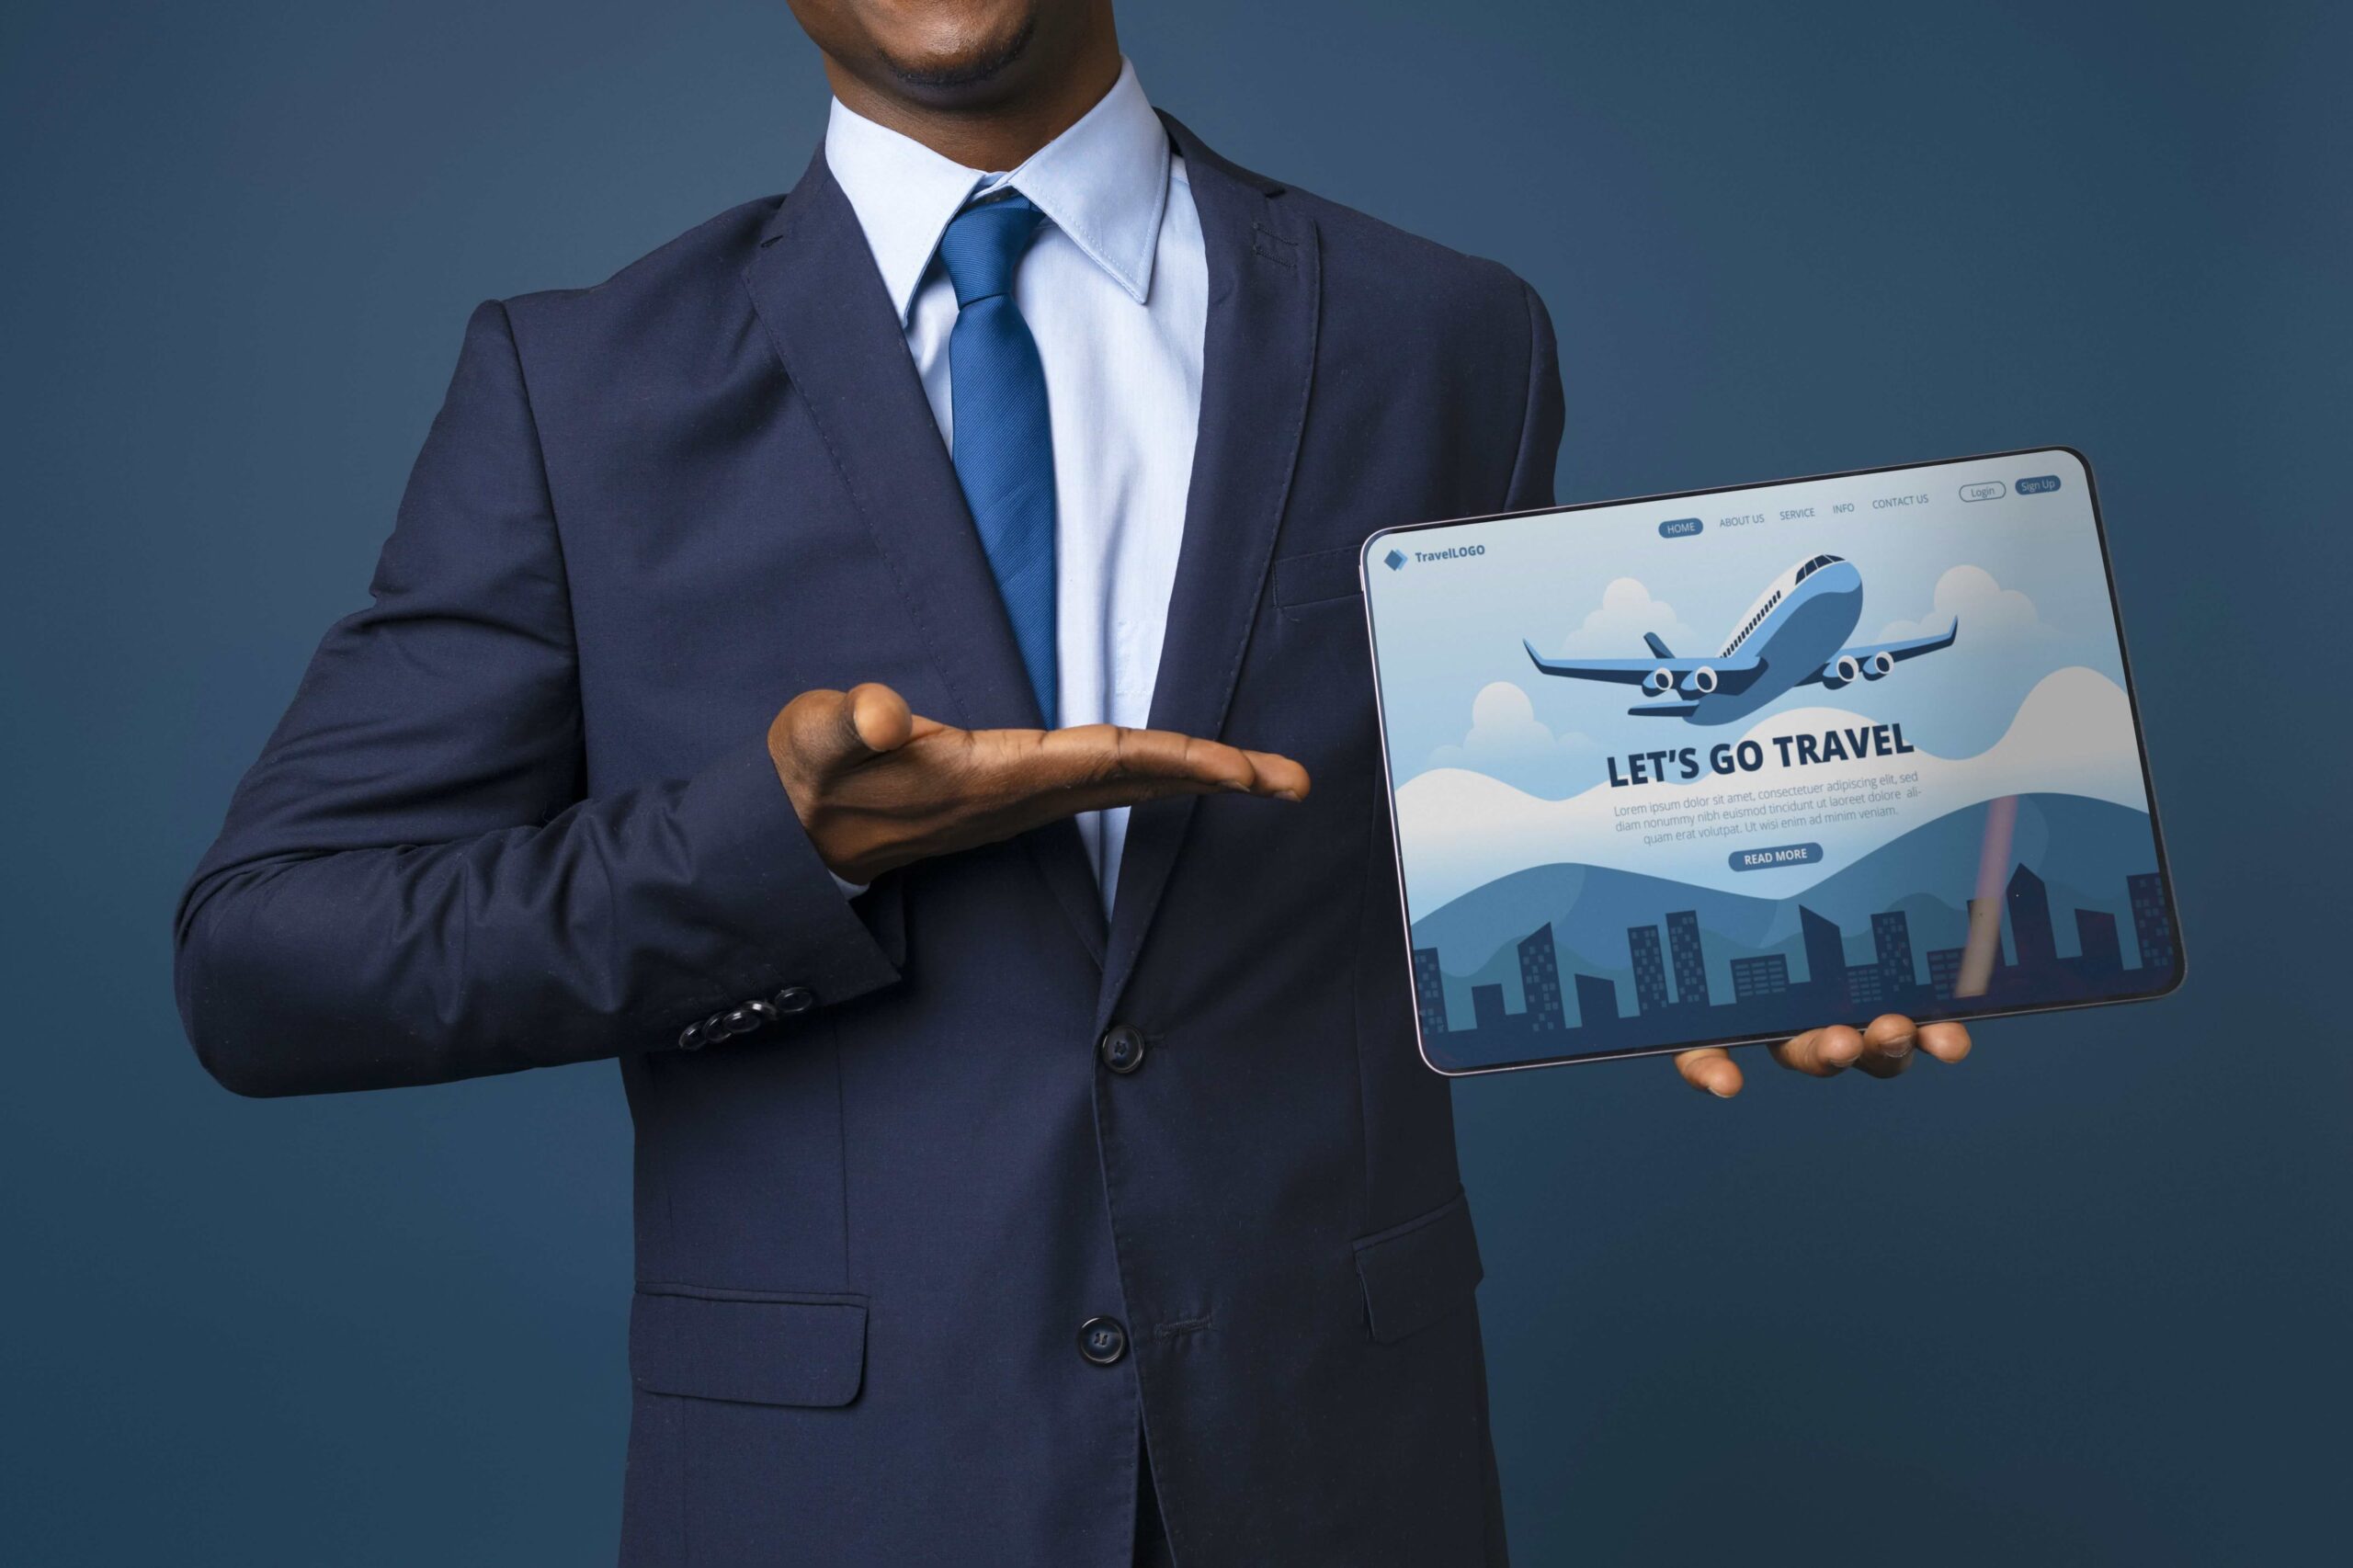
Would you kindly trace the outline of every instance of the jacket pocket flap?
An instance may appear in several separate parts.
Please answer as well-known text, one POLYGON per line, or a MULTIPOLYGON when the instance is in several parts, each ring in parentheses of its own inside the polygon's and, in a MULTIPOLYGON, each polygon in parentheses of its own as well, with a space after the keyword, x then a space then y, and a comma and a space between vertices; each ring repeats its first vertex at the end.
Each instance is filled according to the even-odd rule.
POLYGON ((790 1294, 641 1287, 633 1301, 630 1335, 631 1369, 636 1386, 648 1392, 759 1404, 829 1407, 846 1405, 855 1399, 862 1383, 868 1309, 863 1296, 790 1294))
POLYGON ((1360 597, 1359 549, 1348 548, 1293 555, 1277 560, 1273 566, 1273 592, 1277 606, 1286 608, 1360 597))
POLYGON ((1466 1196, 1459 1191, 1448 1203, 1404 1224, 1355 1242, 1357 1267, 1364 1291, 1371 1336, 1380 1343, 1394 1343, 1471 1304, 1483 1272, 1466 1196))

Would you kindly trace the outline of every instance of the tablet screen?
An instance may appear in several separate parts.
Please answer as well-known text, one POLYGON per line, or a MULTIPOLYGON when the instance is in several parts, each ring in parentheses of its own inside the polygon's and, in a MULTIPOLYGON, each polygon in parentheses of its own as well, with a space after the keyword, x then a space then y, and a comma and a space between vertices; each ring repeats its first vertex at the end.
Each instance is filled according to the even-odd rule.
POLYGON ((1383 531, 1362 558, 1419 1034, 1428 1064, 1449 1074, 1745 1041, 1898 1011, 1917 1018, 1964 1017, 2147 997, 2176 985, 2183 961, 2089 470, 2078 454, 2057 449, 1383 531))

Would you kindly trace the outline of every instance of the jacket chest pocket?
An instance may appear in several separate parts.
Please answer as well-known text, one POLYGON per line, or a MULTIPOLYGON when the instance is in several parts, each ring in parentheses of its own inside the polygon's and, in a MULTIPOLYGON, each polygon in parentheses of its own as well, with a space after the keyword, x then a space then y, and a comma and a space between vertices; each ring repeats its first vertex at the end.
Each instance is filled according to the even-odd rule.
POLYGON ((1337 610, 1361 609, 1362 597, 1357 546, 1285 556, 1273 562, 1272 595, 1278 608, 1288 621, 1337 610))

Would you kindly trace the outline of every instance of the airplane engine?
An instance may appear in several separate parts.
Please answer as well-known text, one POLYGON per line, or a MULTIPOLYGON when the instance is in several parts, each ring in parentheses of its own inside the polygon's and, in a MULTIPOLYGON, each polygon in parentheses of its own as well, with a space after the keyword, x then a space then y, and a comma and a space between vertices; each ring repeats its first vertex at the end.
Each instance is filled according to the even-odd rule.
POLYGON ((1672 687, 1676 680, 1672 671, 1661 666, 1645 676, 1641 687, 1646 696, 1656 697, 1662 695, 1672 687))
POLYGON ((1873 654, 1864 663, 1862 672, 1866 679, 1877 680, 1888 675, 1893 670, 1896 661, 1891 653, 1883 650, 1873 654))
POLYGON ((1720 683, 1717 673, 1710 666, 1701 665, 1694 669, 1689 676, 1689 689, 1702 696, 1713 693, 1718 689, 1720 683))
POLYGON ((1823 678, 1824 686, 1835 688, 1849 684, 1861 677, 1862 667, 1859 662, 1851 655, 1842 653, 1825 666, 1823 678))

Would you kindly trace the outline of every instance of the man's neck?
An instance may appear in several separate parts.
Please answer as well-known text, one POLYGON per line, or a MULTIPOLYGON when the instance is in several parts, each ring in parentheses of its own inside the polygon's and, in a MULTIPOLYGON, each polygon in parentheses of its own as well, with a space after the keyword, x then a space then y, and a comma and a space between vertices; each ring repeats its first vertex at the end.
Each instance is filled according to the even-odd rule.
POLYGON ((1053 73, 1030 90, 983 105, 945 107, 880 88, 827 57, 824 67, 834 94, 849 110, 904 135, 965 167, 990 172, 1011 171, 1083 117, 1119 82, 1122 64, 1116 40, 1107 35, 1070 69, 1053 73))

